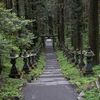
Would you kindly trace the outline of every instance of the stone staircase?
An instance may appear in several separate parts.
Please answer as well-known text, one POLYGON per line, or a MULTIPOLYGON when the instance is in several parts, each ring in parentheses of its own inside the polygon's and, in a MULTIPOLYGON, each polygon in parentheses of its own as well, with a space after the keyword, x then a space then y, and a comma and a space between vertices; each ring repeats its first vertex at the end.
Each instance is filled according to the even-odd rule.
POLYGON ((47 45, 46 48, 46 64, 45 69, 42 76, 41 74, 38 80, 37 80, 33 83, 31 84, 38 84, 51 85, 64 84, 68 84, 70 83, 63 78, 61 70, 59 65, 57 61, 57 57, 54 53, 54 51, 51 43, 51 46, 50 43, 48 47, 48 44, 45 45, 47 45))
POLYGON ((40 77, 32 83, 27 83, 27 85, 24 89, 23 93, 24 95, 24 99, 22 100, 76 100, 76 94, 74 88, 70 86, 69 82, 65 80, 63 76, 62 75, 62 71, 61 73, 60 67, 57 61, 57 57, 54 53, 53 46, 52 48, 52 43, 50 42, 51 43, 46 42, 46 64, 45 69, 42 75, 40 75, 40 77))

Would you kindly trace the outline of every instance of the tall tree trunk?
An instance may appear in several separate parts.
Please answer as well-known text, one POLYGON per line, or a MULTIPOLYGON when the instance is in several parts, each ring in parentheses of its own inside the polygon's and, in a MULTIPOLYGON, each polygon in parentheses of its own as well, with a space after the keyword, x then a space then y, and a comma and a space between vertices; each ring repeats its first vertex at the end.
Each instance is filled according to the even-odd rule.
POLYGON ((83 40, 81 36, 82 30, 82 4, 80 0, 78 0, 76 1, 77 5, 77 9, 79 10, 76 11, 77 15, 77 21, 76 34, 75 38, 76 44, 76 49, 77 47, 79 51, 82 45, 82 49, 83 47, 83 41, 81 40, 83 40))
POLYGON ((64 45, 65 44, 64 31, 64 0, 61 0, 61 30, 60 35, 61 41, 64 45))
POLYGON ((20 9, 19 4, 19 0, 16 0, 16 4, 17 10, 17 16, 20 17, 20 10, 19 7, 20 9))
MULTIPOLYGON (((13 7, 13 1, 11 0, 6 0, 6 9, 12 9, 13 7)), ((12 11, 11 12, 12 14, 12 11)))
POLYGON ((28 19, 28 15, 27 4, 27 0, 24 0, 24 4, 25 14, 25 19, 28 19))
POLYGON ((88 45, 92 48, 90 49, 94 52, 95 56, 93 58, 92 64, 95 65, 99 64, 99 12, 97 11, 99 11, 98 7, 99 9, 98 3, 99 5, 99 0, 89 0, 89 28, 88 41, 88 45))
POLYGON ((60 37, 60 0, 58 0, 57 11, 57 19, 58 31, 58 41, 61 42, 60 37))
POLYGON ((52 20, 52 16, 48 16, 49 22, 49 34, 53 35, 53 29, 52 20))

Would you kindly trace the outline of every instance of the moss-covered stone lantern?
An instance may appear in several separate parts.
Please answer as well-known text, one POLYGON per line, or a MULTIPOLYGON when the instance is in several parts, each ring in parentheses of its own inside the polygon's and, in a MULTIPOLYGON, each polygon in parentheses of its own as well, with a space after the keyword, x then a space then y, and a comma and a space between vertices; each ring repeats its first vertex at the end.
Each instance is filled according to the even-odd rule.
POLYGON ((80 58, 79 67, 81 71, 82 69, 85 65, 84 60, 83 62, 84 57, 84 53, 86 52, 83 51, 79 51, 80 58), (81 62, 82 62, 82 63, 81 64, 81 62))
POLYGON ((36 64, 35 63, 34 59, 35 57, 33 52, 33 50, 31 54, 32 56, 32 65, 36 64))
POLYGON ((89 46, 87 51, 86 51, 84 55, 86 58, 87 63, 85 64, 83 72, 84 75, 89 74, 93 74, 94 73, 92 67, 91 63, 93 55, 94 56, 95 56, 93 52, 92 50, 91 52, 91 47, 89 46))
POLYGON ((73 64, 75 61, 74 55, 75 53, 74 48, 71 52, 71 56, 70 60, 73 64))
POLYGON ((70 59, 71 55, 70 56, 71 52, 69 48, 67 51, 67 61, 70 59))
POLYGON ((29 67, 31 67, 33 70, 32 60, 31 62, 32 54, 29 52, 31 51, 28 51, 28 55, 29 55, 28 59, 28 63, 29 67))
POLYGON ((27 61, 28 61, 28 57, 30 56, 26 53, 26 50, 24 50, 24 54, 20 57, 24 58, 23 61, 24 61, 24 65, 22 71, 26 71, 25 72, 27 75, 29 71, 30 73, 30 69, 27 61))
POLYGON ((75 66, 79 64, 79 55, 78 51, 79 53, 78 49, 78 47, 75 52, 76 58, 74 63, 74 67, 75 66))

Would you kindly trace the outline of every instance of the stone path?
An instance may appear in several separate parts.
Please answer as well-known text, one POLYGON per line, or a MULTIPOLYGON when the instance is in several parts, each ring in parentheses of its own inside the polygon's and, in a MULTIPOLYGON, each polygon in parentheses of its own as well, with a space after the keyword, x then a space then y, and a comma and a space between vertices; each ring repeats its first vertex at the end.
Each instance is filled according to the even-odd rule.
POLYGON ((75 93, 74 89, 69 85, 69 82, 64 79, 61 72, 60 67, 56 59, 57 59, 57 57, 54 53, 54 52, 51 41, 49 40, 51 39, 47 39, 46 44, 46 65, 45 69, 42 76, 41 74, 38 80, 34 80, 36 81, 33 83, 27 83, 27 86, 25 90, 24 88, 24 96, 25 96, 24 100, 76 100, 76 96, 74 95, 75 93))

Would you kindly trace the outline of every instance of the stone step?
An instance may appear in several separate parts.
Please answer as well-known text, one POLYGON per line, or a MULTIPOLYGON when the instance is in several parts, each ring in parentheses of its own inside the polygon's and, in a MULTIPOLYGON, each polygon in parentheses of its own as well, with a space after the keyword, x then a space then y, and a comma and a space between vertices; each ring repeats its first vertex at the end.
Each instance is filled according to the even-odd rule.
POLYGON ((46 67, 45 70, 57 69, 59 69, 59 67, 54 68, 50 67, 46 67))
POLYGON ((56 56, 54 53, 46 53, 46 55, 55 55, 56 56))
POLYGON ((61 67, 58 65, 47 65, 44 67, 61 67))
POLYGON ((63 78, 40 78, 37 80, 34 81, 37 82, 48 82, 61 81, 67 81, 63 78))
POLYGON ((43 74, 61 74, 61 70, 60 72, 43 72, 43 74))
POLYGON ((59 63, 55 61, 46 61, 47 64, 51 63, 55 65, 59 63))
POLYGON ((51 64, 49 64, 44 67, 60 67, 60 65, 56 64, 57 65, 51 64))
POLYGON ((60 66, 45 66, 45 68, 49 67, 50 68, 60 68, 60 66))
POLYGON ((45 67, 45 71, 46 69, 50 70, 53 69, 51 70, 55 69, 53 70, 58 69, 59 69, 59 67, 45 67))
POLYGON ((55 81, 51 82, 39 82, 29 83, 26 84, 30 85, 64 85, 68 84, 66 85, 71 84, 67 81, 55 81))
POLYGON ((46 59, 46 61, 57 61, 57 57, 56 59, 46 59))
POLYGON ((63 77, 62 74, 53 74, 49 75, 40 75, 39 79, 40 78, 46 78, 59 77, 63 77))
POLYGON ((45 69, 44 72, 57 72, 61 71, 61 69, 45 69))
POLYGON ((51 61, 52 62, 53 61, 57 61, 57 57, 56 59, 49 59, 51 60, 47 59, 46 58, 46 62, 51 61))

